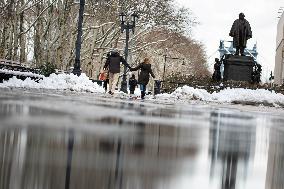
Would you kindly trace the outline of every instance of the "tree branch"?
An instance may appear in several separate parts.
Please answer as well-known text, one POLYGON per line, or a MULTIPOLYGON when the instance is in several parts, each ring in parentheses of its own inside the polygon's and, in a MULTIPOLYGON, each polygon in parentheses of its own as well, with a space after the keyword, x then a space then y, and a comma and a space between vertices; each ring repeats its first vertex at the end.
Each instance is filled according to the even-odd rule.
POLYGON ((29 27, 27 30, 21 33, 20 34, 20 35, 25 34, 35 25, 38 20, 47 9, 57 0, 53 0, 53 1, 50 5, 43 9, 43 10, 35 20, 29 27))

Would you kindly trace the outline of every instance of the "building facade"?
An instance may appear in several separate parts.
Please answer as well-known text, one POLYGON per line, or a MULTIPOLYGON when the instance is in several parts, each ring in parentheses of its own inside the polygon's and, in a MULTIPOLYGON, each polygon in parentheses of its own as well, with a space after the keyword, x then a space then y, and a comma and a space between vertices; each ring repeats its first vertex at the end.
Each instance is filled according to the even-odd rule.
POLYGON ((275 67, 274 74, 275 78, 274 79, 275 84, 279 84, 279 85, 283 84, 284 80, 284 13, 282 13, 282 15, 279 21, 277 28, 277 32, 276 47, 275 67))

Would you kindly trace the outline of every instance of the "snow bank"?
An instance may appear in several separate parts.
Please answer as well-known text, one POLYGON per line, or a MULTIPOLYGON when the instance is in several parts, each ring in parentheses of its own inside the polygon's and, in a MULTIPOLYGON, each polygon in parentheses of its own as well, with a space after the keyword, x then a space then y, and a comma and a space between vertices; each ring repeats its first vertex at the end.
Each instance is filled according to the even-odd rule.
POLYGON ((193 100, 210 101, 211 99, 211 95, 206 90, 202 89, 196 89, 188 86, 184 86, 177 89, 172 93, 170 94, 162 94, 155 96, 159 99, 166 100, 174 99, 179 100, 193 100))
POLYGON ((207 102, 228 103, 260 104, 269 105, 280 106, 278 105, 284 106, 284 95, 275 93, 274 91, 270 91, 262 89, 253 90, 249 89, 238 88, 230 89, 225 89, 219 92, 214 92, 212 95, 205 90, 201 89, 197 89, 187 86, 182 87, 170 94, 161 94, 156 96, 157 99, 166 100, 170 99, 181 100, 199 100, 207 102))
MULTIPOLYGON (((238 88, 230 89, 226 89, 219 92, 214 92, 212 95, 203 89, 196 89, 188 86, 184 86, 179 88, 170 94, 164 94, 156 95, 156 100, 182 100, 186 101, 193 100, 198 100, 206 102, 225 103, 256 104, 255 105, 260 104, 278 106, 284 106, 284 95, 275 93, 274 91, 270 91, 262 89, 253 90, 247 89, 238 88)), ((79 77, 75 75, 71 74, 53 74, 49 77, 39 76, 43 78, 37 82, 29 78, 29 77, 23 81, 18 79, 14 77, 7 81, 0 83, 0 87, 4 88, 8 87, 42 89, 66 90, 70 90, 80 92, 87 92, 104 93, 104 89, 96 83, 93 83, 85 74, 81 74, 79 77)), ((140 95, 140 91, 139 88, 136 88, 135 93, 136 97, 140 95)), ((32 73, 23 73, 26 74, 34 74, 32 73)))
POLYGON ((274 91, 270 91, 263 89, 252 90, 248 89, 237 88, 233 89, 226 89, 218 93, 214 93, 213 92, 212 97, 213 102, 214 100, 220 102, 230 102, 239 101, 252 102, 261 103, 280 104, 284 104, 284 95, 275 93, 274 91))
POLYGON ((44 89, 65 90, 70 90, 80 92, 94 92, 103 93, 104 89, 100 86, 97 84, 92 82, 85 74, 81 74, 79 77, 73 74, 61 74, 57 75, 52 73, 49 77, 45 77, 37 82, 34 81, 29 78, 27 78, 23 81, 24 80, 20 80, 15 77, 12 78, 7 81, 0 83, 0 87, 12 87, 23 88, 44 89))

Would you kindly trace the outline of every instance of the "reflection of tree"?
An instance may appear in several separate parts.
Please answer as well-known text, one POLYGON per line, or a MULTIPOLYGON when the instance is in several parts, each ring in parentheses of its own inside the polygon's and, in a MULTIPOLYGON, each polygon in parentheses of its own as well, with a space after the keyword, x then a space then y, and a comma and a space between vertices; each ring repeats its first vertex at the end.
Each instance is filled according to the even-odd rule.
MULTIPOLYGON (((75 130, 70 133, 68 129, 64 130, 41 127, 26 127, 26 141, 16 139, 23 130, 18 129, 0 130, 0 157, 4 164, 0 164, 0 170, 1 188, 9 188, 10 184, 16 180, 11 175, 12 166, 17 167, 19 184, 12 189, 47 188, 65 188, 66 182, 70 184, 70 189, 85 188, 83 189, 100 188, 137 188, 138 185, 142 188, 154 188, 160 182, 166 181, 175 176, 176 172, 180 169, 180 160, 196 155, 198 146, 186 137, 198 135, 199 129, 183 128, 168 125, 164 125, 141 120, 137 122, 133 121, 124 121, 123 119, 112 117, 107 117, 96 121, 108 130, 108 133, 103 129, 98 132, 88 132, 75 130), (25 157, 22 161, 22 166, 20 166, 13 160, 21 157, 16 153, 12 153, 24 147, 25 157), (113 127, 114 129, 109 129, 106 127, 113 127), (13 137, 14 140, 6 137, 13 137), (126 131, 130 132, 121 132, 121 130, 126 131), (68 178, 70 172, 70 181, 68 178), (6 141, 14 141, 9 143, 6 141)), ((159 114, 167 115, 166 111, 159 112, 154 113, 147 113, 148 116, 159 116, 159 114)), ((145 115, 141 112, 141 117, 145 115)))
POLYGON ((247 174, 246 165, 254 152, 255 130, 255 123, 253 118, 249 116, 238 115, 234 115, 231 113, 217 113, 212 113, 211 116, 210 137, 210 141, 211 167, 211 177, 214 177, 215 171, 216 173, 217 166, 221 165, 222 179, 221 183, 222 189, 234 189, 237 181, 238 165, 241 162, 245 164, 244 167, 245 172, 239 175, 243 175, 244 180, 247 174))
POLYGON ((282 130, 280 130, 283 125, 283 120, 274 120, 274 124, 270 131, 269 135, 270 137, 268 157, 267 171, 266 180, 266 189, 279 189, 283 188, 284 184, 284 150, 283 146, 284 140, 284 134, 282 130))
POLYGON ((0 188, 20 188, 21 186, 21 178, 23 175, 22 171, 23 165, 25 159, 26 137, 26 129, 18 130, 19 129, 12 130, 11 128, 11 130, 0 132, 0 184, 0 188))

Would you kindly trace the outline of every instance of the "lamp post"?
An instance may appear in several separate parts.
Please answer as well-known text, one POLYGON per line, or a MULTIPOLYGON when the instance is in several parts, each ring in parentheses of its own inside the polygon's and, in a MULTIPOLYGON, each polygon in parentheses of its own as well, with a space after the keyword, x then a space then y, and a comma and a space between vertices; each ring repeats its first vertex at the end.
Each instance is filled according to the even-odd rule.
POLYGON ((182 60, 183 61, 182 65, 185 65, 185 59, 184 58, 180 58, 167 56, 167 54, 165 54, 164 57, 164 62, 163 73, 163 77, 162 75, 163 83, 165 79, 165 75, 166 69, 167 59, 176 60, 182 60))
MULTIPOLYGON (((125 29, 126 33, 126 38, 124 54, 125 54, 125 58, 126 62, 127 62, 129 47, 129 39, 130 31, 131 29, 134 35, 134 33, 136 24, 137 18, 138 20, 138 15, 135 13, 134 13, 131 15, 132 19, 131 23, 128 21, 126 21, 126 14, 122 13, 119 14, 121 25, 121 33, 123 33, 125 29)), ((123 76, 121 84, 121 89, 119 89, 125 93, 127 93, 127 86, 126 75, 127 69, 126 65, 124 65, 124 69, 123 76)))
POLYGON ((75 56, 75 61, 74 65, 73 74, 78 75, 78 77, 81 73, 80 53, 82 40, 82 31, 83 17, 85 2, 85 0, 80 0, 79 16, 78 21, 77 35, 75 56))

